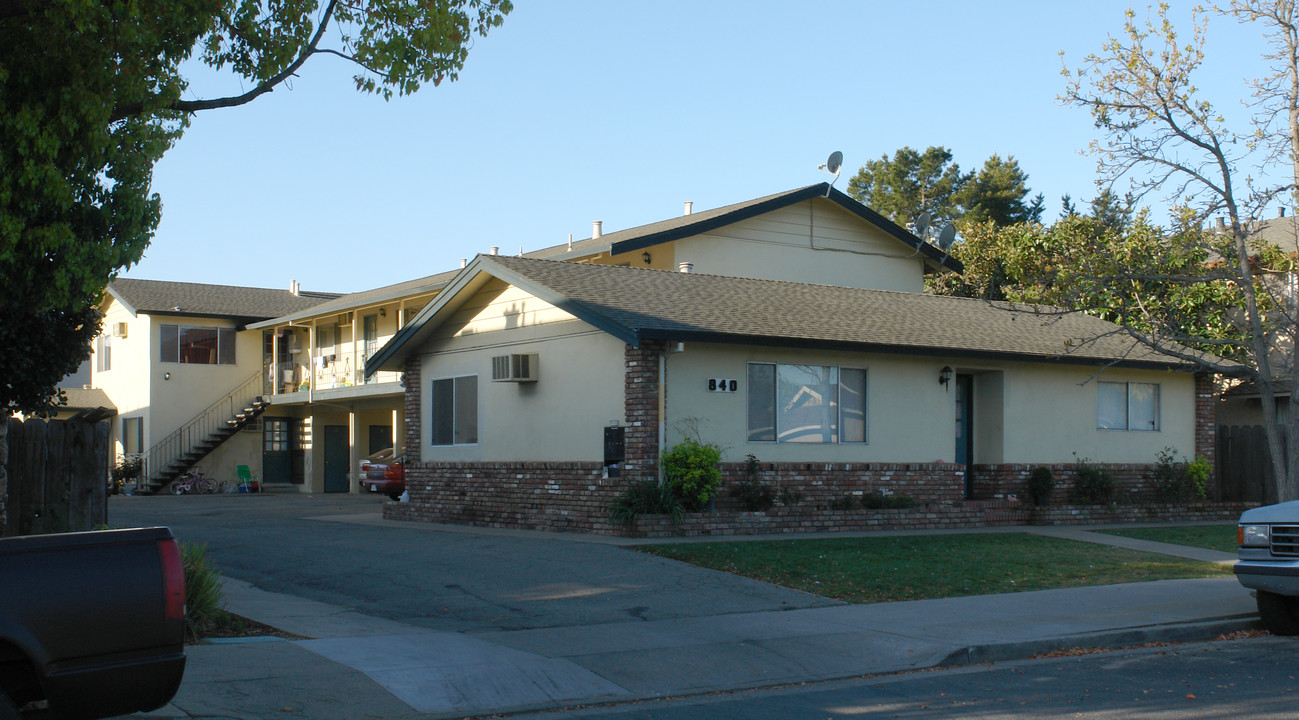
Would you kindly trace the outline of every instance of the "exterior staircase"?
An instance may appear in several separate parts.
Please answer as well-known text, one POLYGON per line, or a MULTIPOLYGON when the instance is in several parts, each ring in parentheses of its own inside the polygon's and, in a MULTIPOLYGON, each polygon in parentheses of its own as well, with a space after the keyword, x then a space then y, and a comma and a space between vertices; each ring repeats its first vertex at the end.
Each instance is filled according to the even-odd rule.
POLYGON ((260 394, 263 389, 262 373, 258 372, 148 450, 142 457, 143 461, 135 492, 142 494, 156 493, 189 470, 213 451, 263 413, 268 405, 260 394))

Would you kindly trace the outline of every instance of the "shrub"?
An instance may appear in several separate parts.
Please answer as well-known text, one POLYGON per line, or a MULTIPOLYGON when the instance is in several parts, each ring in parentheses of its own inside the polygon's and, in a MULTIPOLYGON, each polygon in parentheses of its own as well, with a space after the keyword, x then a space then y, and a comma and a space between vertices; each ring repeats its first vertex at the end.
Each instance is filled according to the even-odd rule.
POLYGON ((111 482, 109 488, 109 494, 119 494, 123 491, 125 484, 138 478, 142 471, 143 461, 141 457, 122 457, 110 471, 111 482))
POLYGON ((780 490, 778 497, 778 504, 785 507, 788 507, 800 504, 803 499, 803 494, 799 491, 789 488, 785 488, 780 490))
POLYGON ((666 483, 688 510, 695 511, 701 510, 717 495, 721 479, 721 473, 717 466, 721 456, 721 449, 715 445, 692 438, 687 438, 667 451, 662 458, 662 468, 666 483))
POLYGON ((745 476, 734 484, 729 491, 729 495, 738 502, 745 511, 762 512, 771 509, 777 502, 777 493, 773 487, 763 482, 759 474, 758 459, 750 453, 746 458, 745 476))
POLYGON ((1177 462, 1176 451, 1170 446, 1158 453, 1157 458, 1147 476, 1152 482, 1156 496, 1165 500, 1203 500, 1207 498, 1207 489, 1212 467, 1205 458, 1199 457, 1191 462, 1177 462))
POLYGON ((202 639, 208 632, 229 622, 229 616, 224 609, 223 581, 219 572, 207 564, 205 544, 184 543, 180 545, 186 590, 186 636, 192 643, 202 639))
POLYGON ((675 523, 680 523, 684 514, 684 508, 670 486, 655 480, 642 480, 629 483, 627 488, 613 501, 610 511, 610 521, 631 528, 639 515, 670 515, 675 523))
POLYGON ((856 496, 850 495, 846 495, 840 498, 832 499, 829 503, 829 509, 837 511, 847 511, 855 509, 859 506, 859 502, 856 496))
POLYGON ((1109 472, 1091 465, 1087 459, 1078 459, 1078 468, 1075 473, 1074 484, 1071 495, 1072 499, 1078 502, 1093 504, 1107 504, 1113 500, 1114 484, 1113 479, 1109 472))
POLYGON ((861 501, 862 507, 868 509, 904 509, 918 507, 922 504, 909 496, 886 494, 879 492, 871 492, 862 496, 861 501))
POLYGON ((1027 494, 1034 504, 1038 506, 1046 505, 1055 488, 1056 483, 1051 468, 1043 466, 1033 467, 1027 482, 1027 494))

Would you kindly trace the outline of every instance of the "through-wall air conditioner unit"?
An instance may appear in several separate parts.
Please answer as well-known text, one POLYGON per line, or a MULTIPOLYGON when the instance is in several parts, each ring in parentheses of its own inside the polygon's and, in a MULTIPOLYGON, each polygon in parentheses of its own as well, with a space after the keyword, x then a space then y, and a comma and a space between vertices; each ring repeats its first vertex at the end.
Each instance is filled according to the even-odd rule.
POLYGON ((514 354, 492 357, 492 380, 499 382, 536 382, 538 378, 538 354, 514 354))
POLYGON ((112 333, 113 337, 123 338, 127 337, 127 322, 115 322, 112 327, 112 333))

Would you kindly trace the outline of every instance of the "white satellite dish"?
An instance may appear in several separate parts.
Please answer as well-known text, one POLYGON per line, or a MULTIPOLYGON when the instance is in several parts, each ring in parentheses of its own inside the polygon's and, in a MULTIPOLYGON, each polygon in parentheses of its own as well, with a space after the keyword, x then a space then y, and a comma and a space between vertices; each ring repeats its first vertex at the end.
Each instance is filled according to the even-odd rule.
POLYGON ((939 234, 938 241, 939 248, 946 254, 955 240, 956 232, 954 225, 948 224, 941 229, 939 234))
POLYGON ((841 151, 833 151, 830 155, 825 163, 818 165, 819 170, 826 172, 835 176, 827 188, 826 197, 829 197, 830 191, 838 178, 842 167, 843 156, 841 151))
POLYGON ((915 234, 922 237, 929 227, 932 221, 932 216, 930 212, 924 211, 915 221, 915 234))

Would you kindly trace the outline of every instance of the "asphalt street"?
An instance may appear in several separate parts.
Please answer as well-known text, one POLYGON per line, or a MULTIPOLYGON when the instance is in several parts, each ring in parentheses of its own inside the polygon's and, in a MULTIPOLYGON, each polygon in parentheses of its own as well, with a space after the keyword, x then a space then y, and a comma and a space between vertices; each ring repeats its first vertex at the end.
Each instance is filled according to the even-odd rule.
POLYGON ((1293 664, 1299 641, 1291 638, 1257 638, 1133 649, 1071 657, 1038 659, 820 683, 801 683, 773 689, 719 693, 614 706, 563 709, 555 712, 515 715, 516 720, 698 720, 855 720, 869 717, 927 720, 954 718, 989 720, 1033 719, 1144 720, 1219 720, 1223 718, 1279 720, 1295 718, 1299 688, 1293 664))
POLYGON ((206 542, 210 561, 228 577, 246 581, 266 591, 289 594, 360 611, 368 615, 440 631, 483 632, 601 624, 635 620, 649 621, 841 605, 837 601, 627 550, 616 539, 568 535, 561 541, 538 540, 535 533, 454 529, 417 523, 377 526, 382 499, 367 495, 229 495, 213 496, 116 496, 109 503, 109 526, 167 525, 181 541, 206 542))

